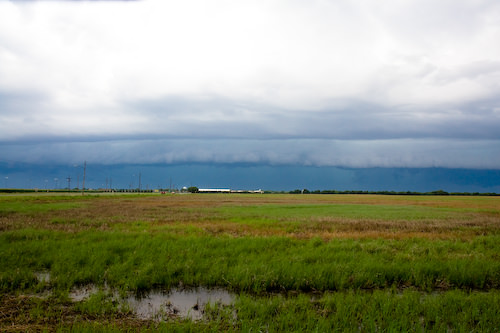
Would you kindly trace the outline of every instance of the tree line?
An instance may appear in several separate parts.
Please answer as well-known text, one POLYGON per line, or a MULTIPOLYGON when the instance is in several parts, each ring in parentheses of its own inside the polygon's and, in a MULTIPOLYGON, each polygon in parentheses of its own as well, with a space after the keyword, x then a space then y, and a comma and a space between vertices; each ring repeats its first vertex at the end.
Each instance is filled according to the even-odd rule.
POLYGON ((437 190, 429 192, 402 191, 373 191, 351 190, 342 191, 334 190, 317 190, 311 191, 307 189, 296 189, 288 192, 288 193, 293 194, 367 194, 390 195, 446 195, 469 196, 496 196, 500 195, 500 194, 492 192, 481 193, 479 192, 447 192, 443 190, 437 190))

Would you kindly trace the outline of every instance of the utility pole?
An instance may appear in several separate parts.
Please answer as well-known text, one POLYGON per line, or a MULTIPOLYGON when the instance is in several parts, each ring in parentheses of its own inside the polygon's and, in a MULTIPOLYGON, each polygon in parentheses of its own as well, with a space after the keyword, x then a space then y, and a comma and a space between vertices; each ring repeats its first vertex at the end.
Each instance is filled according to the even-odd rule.
POLYGON ((71 177, 69 176, 67 177, 68 185, 68 190, 71 190, 71 185, 70 187, 71 181, 71 177))
POLYGON ((82 197, 84 194, 85 186, 86 170, 86 161, 84 161, 84 170, 83 177, 82 192, 82 197))
POLYGON ((141 193, 141 173, 139 173, 139 193, 141 193))

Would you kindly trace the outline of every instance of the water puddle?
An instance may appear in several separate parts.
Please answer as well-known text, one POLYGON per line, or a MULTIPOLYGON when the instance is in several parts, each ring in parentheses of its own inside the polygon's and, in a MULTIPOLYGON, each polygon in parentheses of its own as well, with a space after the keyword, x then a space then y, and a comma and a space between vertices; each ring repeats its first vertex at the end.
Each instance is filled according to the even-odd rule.
POLYGON ((190 290, 183 290, 173 289, 169 292, 153 291, 143 297, 129 297, 127 300, 128 305, 137 315, 140 319, 161 319, 162 316, 171 316, 173 315, 194 320, 199 320, 203 318, 204 309, 207 303, 213 304, 217 303, 223 305, 230 305, 234 300, 235 296, 226 290, 220 289, 214 289, 198 288, 190 290))
MULTIPOLYGON (((209 289, 205 288, 187 289, 173 289, 169 291, 152 291, 141 296, 130 295, 120 299, 117 292, 114 292, 105 287, 104 290, 113 295, 113 298, 118 300, 135 313, 138 318, 148 320, 162 320, 173 316, 195 320, 202 320, 206 304, 212 304, 229 305, 235 300, 235 295, 223 289, 209 289)), ((81 287, 72 289, 69 294, 69 298, 74 302, 84 301, 94 294, 101 290, 94 285, 87 285, 81 287)))
POLYGON ((94 285, 87 285, 77 288, 73 288, 68 295, 70 299, 74 302, 79 302, 84 300, 88 298, 93 294, 97 293, 100 290, 94 285))

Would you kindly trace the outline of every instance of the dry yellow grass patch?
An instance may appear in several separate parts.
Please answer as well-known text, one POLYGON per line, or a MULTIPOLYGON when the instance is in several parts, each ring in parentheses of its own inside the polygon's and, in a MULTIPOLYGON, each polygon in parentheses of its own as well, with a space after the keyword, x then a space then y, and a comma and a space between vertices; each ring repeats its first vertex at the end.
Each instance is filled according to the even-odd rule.
POLYGON ((211 235, 250 236, 286 236, 298 238, 320 237, 324 239, 341 238, 389 238, 393 239, 414 237, 437 238, 469 238, 480 235, 500 232, 500 197, 451 197, 417 196, 355 195, 290 195, 186 194, 188 195, 146 196, 106 196, 82 199, 75 197, 75 203, 81 200, 84 204, 80 207, 76 208, 30 213, 16 213, 0 214, 0 231, 27 228, 39 228, 69 232, 93 229, 108 230, 119 224, 124 231, 130 223, 140 223, 150 226, 146 229, 152 232, 173 231, 180 233, 188 233, 194 230, 211 235), (450 217, 437 219, 405 220, 386 220, 371 218, 360 218, 356 219, 337 216, 282 217, 274 221, 264 219, 264 223, 254 223, 247 221, 232 222, 230 217, 221 215, 215 208, 226 206, 237 207, 269 205, 326 204, 350 204, 396 206, 423 206, 437 208, 448 208, 469 209, 463 213, 459 211, 450 217))

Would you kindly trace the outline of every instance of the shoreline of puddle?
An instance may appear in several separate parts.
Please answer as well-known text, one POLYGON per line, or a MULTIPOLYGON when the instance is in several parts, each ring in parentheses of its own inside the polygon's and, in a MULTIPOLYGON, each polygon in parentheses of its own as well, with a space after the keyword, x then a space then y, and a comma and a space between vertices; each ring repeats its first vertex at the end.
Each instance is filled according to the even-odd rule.
MULTIPOLYGON (((75 303, 85 301, 93 295, 99 292, 103 292, 126 308, 131 310, 139 319, 160 321, 174 316, 194 320, 202 320, 204 315, 204 311, 207 304, 216 304, 226 306, 230 305, 234 302, 237 294, 221 288, 208 288, 204 287, 186 288, 171 288, 170 290, 154 289, 140 294, 136 294, 132 292, 126 292, 125 296, 114 289, 107 286, 99 287, 93 284, 90 284, 72 288, 69 292, 68 296, 71 301, 75 303)), ((50 286, 50 272, 36 272, 35 276, 40 283, 50 286)))

